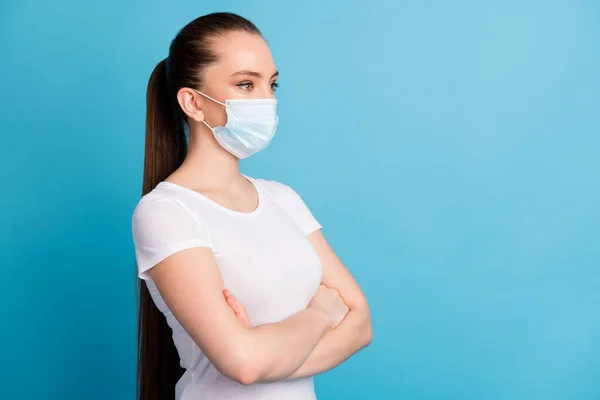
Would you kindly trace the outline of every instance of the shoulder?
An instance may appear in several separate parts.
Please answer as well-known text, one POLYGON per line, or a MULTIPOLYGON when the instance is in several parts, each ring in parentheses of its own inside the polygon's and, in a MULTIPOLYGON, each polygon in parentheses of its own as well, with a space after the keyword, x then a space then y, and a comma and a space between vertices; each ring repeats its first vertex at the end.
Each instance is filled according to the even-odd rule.
POLYGON ((157 187, 141 197, 132 212, 132 223, 134 231, 141 229, 154 231, 162 229, 181 220, 189 220, 191 213, 184 201, 174 194, 159 187, 157 187))
POLYGON ((267 179, 253 178, 268 196, 281 206, 285 208, 296 208, 303 200, 293 187, 287 184, 279 181, 267 179))
POLYGON ((260 188, 272 199, 281 206, 294 212, 299 208, 305 207, 304 200, 296 190, 286 183, 274 180, 253 178, 255 182, 259 184, 260 188))
POLYGON ((290 214, 295 214, 299 200, 299 196, 292 187, 282 182, 274 180, 258 178, 252 178, 273 202, 290 214))
POLYGON ((287 198, 294 190, 288 185, 279 181, 267 179, 259 178, 251 178, 260 185, 261 188, 265 190, 268 194, 277 198, 287 198))
POLYGON ((290 215, 294 221, 298 224, 306 235, 321 227, 319 223, 308 208, 303 199, 292 187, 279 181, 263 179, 253 179, 267 194, 270 198, 290 215))
POLYGON ((166 209, 173 208, 177 206, 177 202, 170 196, 154 189, 141 197, 135 206, 132 214, 134 218, 138 218, 146 214, 151 214, 155 211, 162 209, 166 209))
POLYGON ((143 195, 134 208, 131 222, 133 239, 138 267, 138 276, 143 279, 150 279, 146 271, 170 255, 191 247, 210 247, 211 243, 206 228, 185 203, 174 194, 160 188, 143 195))

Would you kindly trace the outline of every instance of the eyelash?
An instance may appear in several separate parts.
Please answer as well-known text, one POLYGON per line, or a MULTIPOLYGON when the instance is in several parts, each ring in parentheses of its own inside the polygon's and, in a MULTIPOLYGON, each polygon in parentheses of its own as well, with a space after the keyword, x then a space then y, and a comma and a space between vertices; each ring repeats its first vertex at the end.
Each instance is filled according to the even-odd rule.
MULTIPOLYGON (((244 82, 246 83, 241 83, 237 85, 239 87, 245 90, 249 90, 243 88, 247 85, 251 85, 252 87, 253 83, 251 82, 244 82)), ((277 82, 274 82, 270 85, 274 88, 272 90, 274 91, 281 85, 277 82)))

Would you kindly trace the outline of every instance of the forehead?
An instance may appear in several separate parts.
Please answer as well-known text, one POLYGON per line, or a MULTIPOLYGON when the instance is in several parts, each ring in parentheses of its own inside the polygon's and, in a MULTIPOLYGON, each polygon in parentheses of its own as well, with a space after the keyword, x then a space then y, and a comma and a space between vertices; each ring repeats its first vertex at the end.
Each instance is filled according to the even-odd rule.
POLYGON ((269 77, 277 70, 270 50, 266 42, 259 35, 242 32, 234 32, 214 39, 212 46, 214 51, 218 54, 220 60, 206 68, 205 75, 209 82, 211 79, 227 77, 236 72, 243 70, 249 70, 259 72, 265 76, 269 77))

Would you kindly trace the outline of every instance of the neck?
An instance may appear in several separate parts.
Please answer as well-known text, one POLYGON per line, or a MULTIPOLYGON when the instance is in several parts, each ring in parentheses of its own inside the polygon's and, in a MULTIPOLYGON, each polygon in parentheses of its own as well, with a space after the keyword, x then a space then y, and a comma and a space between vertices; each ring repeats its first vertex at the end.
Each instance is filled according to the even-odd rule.
POLYGON ((194 131, 191 132, 189 145, 187 155, 183 163, 177 173, 179 179, 191 187, 197 188, 201 187, 206 190, 218 190, 230 187, 237 184, 241 181, 241 176, 239 166, 239 159, 220 146, 208 128, 202 124, 194 126, 194 131))

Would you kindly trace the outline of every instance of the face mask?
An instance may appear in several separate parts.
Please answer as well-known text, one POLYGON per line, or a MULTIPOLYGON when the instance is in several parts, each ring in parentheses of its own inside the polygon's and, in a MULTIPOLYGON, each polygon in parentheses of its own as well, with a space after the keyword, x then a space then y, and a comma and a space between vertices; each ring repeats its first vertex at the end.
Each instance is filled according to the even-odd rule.
POLYGON ((240 159, 246 158, 267 147, 275 133, 278 122, 278 117, 276 113, 277 99, 227 99, 224 104, 194 89, 198 93, 226 107, 227 121, 225 126, 210 127, 205 121, 202 121, 213 133, 219 144, 228 151, 240 159))

